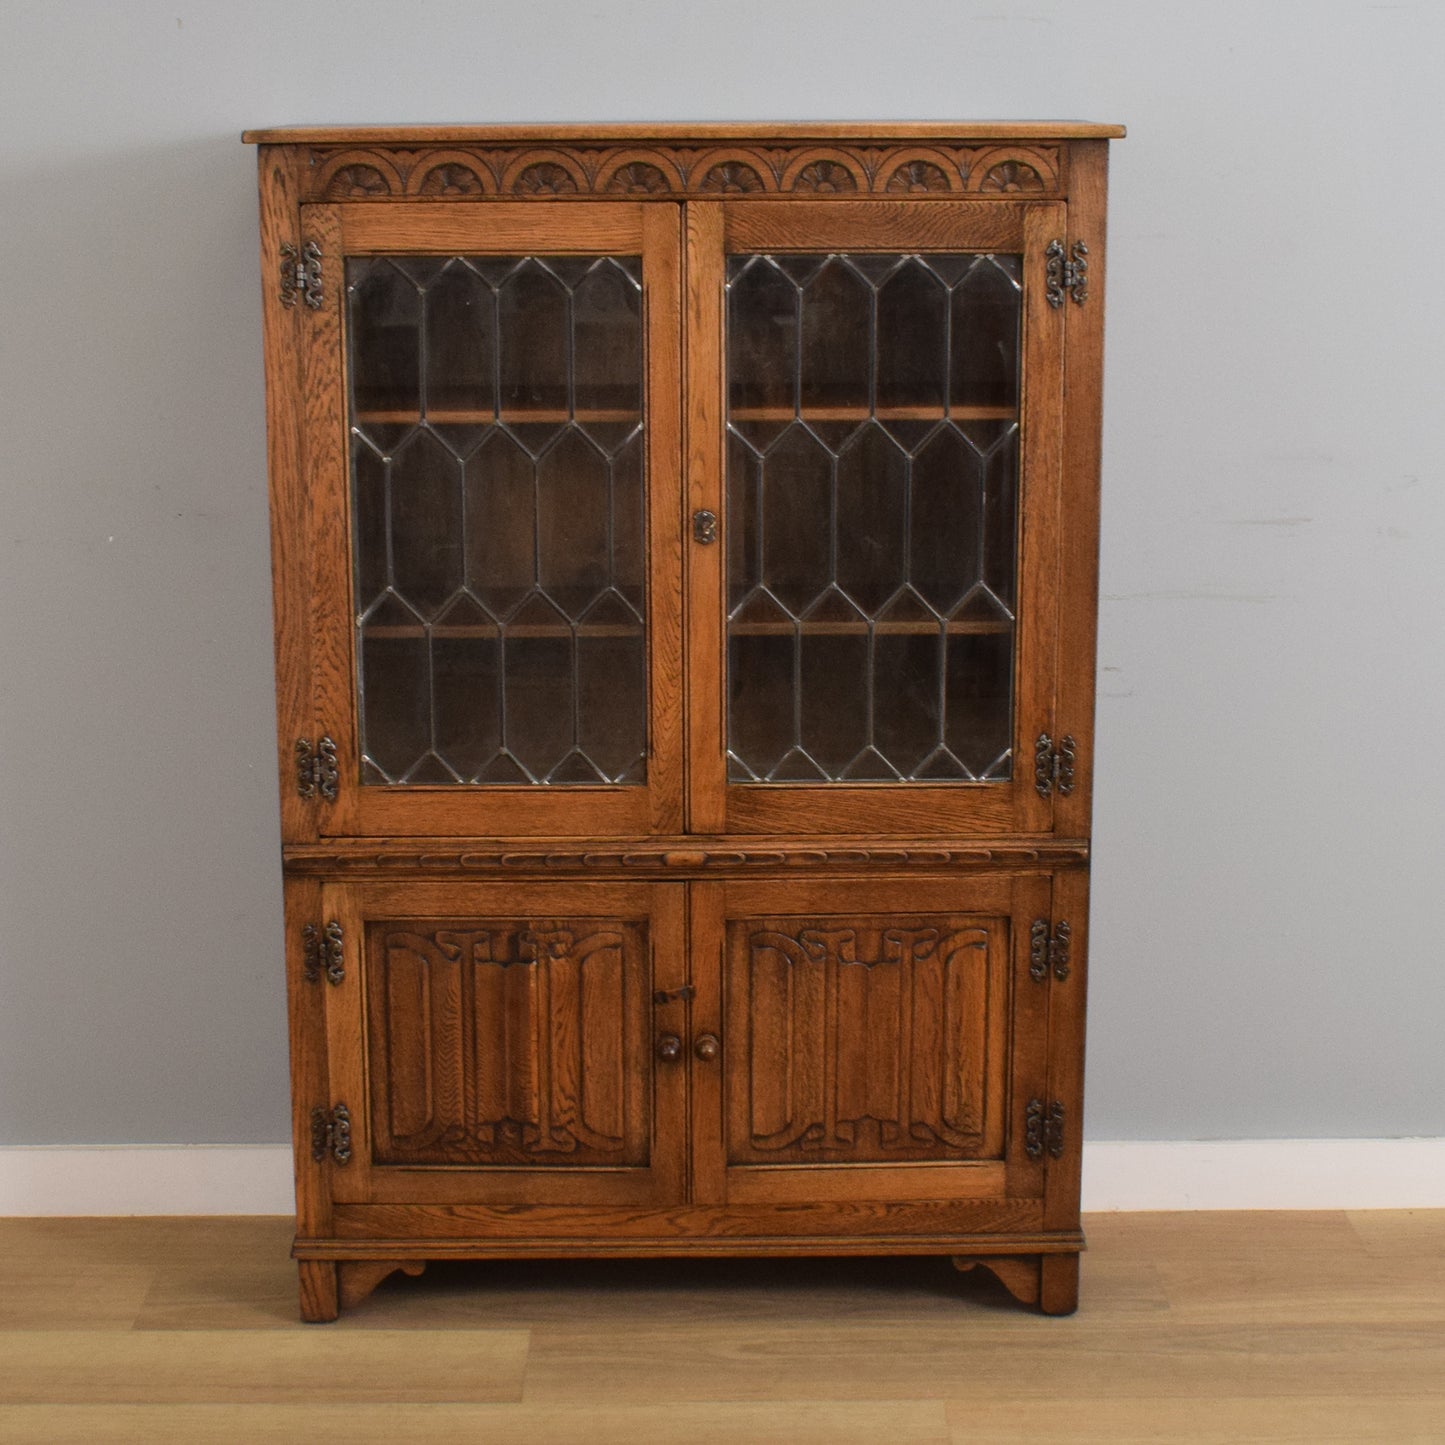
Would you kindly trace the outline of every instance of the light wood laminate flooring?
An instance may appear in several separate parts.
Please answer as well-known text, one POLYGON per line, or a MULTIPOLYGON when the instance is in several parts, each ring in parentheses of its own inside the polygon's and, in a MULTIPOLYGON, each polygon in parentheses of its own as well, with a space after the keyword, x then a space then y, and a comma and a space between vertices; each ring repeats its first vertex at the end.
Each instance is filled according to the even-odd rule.
POLYGON ((538 1262, 432 1265, 420 1280, 395 1276, 335 1325, 299 1325, 289 1219, 0 1219, 0 1440, 11 1442, 399 1442, 745 1445, 1097 1442, 1445 1442, 1445 1211, 1100 1215, 1088 1218, 1080 1313, 1052 1320, 1018 1307, 988 1275, 957 1275, 946 1259, 538 1262))

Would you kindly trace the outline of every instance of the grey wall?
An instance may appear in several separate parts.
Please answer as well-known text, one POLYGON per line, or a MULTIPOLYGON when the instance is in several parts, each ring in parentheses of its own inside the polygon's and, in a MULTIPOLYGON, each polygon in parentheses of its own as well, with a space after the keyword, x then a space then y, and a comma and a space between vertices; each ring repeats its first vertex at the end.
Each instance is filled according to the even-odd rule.
POLYGON ((0 0, 0 1143, 283 1140, 287 1127, 253 154, 237 142, 244 125, 447 120, 1082 117, 1130 125, 1114 152, 1089 1130, 1095 1138, 1445 1134, 1445 985, 1437 904, 1445 842, 1445 589, 1441 406, 1445 351, 1438 59, 1445 50, 1445 8, 1428 4, 943 0, 743 0, 713 6, 646 0, 236 4, 0 0))

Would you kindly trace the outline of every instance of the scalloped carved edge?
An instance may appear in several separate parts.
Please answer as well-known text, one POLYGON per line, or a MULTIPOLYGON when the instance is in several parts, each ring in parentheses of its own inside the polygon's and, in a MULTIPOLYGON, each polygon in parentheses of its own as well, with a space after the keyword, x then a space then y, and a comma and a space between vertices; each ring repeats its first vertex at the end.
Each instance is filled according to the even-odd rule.
POLYGON ((388 1259, 384 1260, 352 1260, 338 1262, 338 1302, 341 1309, 350 1309, 365 1301, 383 1280, 398 1270, 409 1276, 415 1277, 422 1274, 426 1266, 426 1260, 408 1259, 388 1259))
POLYGON ((303 199, 313 201, 459 200, 517 197, 536 199, 630 196, 634 198, 692 196, 741 199, 786 195, 822 199, 865 195, 1005 199, 1063 193, 1062 148, 1051 145, 776 145, 750 144, 695 146, 655 144, 587 147, 534 146, 403 148, 309 148, 310 167, 303 199))
POLYGON ((1019 1303, 1037 1308, 1045 1315, 1066 1315, 1074 1313, 1078 1306, 1079 1282, 1079 1255, 1073 1252, 1029 1255, 952 1255, 954 1269, 965 1273, 981 1267, 991 1272, 1019 1303))
POLYGON ((1021 869, 1082 867, 1089 862, 1088 843, 1045 843, 1034 846, 903 843, 895 846, 797 843, 755 845, 741 839, 736 845, 660 846, 653 843, 613 846, 519 844, 486 848, 368 846, 361 844, 345 850, 315 845, 289 845, 285 850, 285 869, 291 875, 380 874, 474 874, 569 870, 588 872, 690 874, 787 869, 1021 869))

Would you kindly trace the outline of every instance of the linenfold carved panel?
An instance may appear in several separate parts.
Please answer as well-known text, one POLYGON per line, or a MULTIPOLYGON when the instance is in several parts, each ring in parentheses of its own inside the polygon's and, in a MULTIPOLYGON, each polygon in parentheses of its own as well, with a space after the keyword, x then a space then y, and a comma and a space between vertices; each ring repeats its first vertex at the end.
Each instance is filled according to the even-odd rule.
POLYGON ((1043 145, 763 145, 746 143, 689 147, 661 143, 647 146, 546 147, 519 145, 495 147, 312 149, 304 198, 315 202, 431 198, 642 196, 762 197, 781 194, 824 198, 864 194, 1002 197, 1062 194, 1063 180, 1059 147, 1043 145))
POLYGON ((377 922, 368 926, 366 963, 372 1157, 377 1165, 643 1166, 648 1158, 646 1038, 646 928, 640 921, 571 919, 377 922))
POLYGON ((732 1164, 836 1163, 1001 1157, 1007 919, 932 915, 906 918, 851 917, 752 919, 729 922, 726 979, 728 1034, 728 1152, 732 1164))

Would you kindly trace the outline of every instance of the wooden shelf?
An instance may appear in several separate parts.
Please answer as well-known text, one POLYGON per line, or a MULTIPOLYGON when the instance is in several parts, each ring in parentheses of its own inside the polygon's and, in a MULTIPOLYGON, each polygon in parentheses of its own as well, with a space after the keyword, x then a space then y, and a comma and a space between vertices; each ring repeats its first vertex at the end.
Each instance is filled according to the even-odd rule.
POLYGON ((877 636, 937 636, 941 632, 949 636, 968 635, 1003 635, 1012 631, 1014 623, 995 620, 957 620, 940 623, 923 621, 879 622, 871 624, 865 621, 805 621, 796 622, 752 622, 730 623, 728 629, 730 636, 828 636, 864 636, 871 630, 877 636))
POLYGON ((870 408, 866 405, 795 407, 752 407, 731 409, 728 413, 728 421, 801 421, 926 420, 972 421, 977 420, 1018 420, 1018 409, 1013 407, 961 406, 952 407, 930 406, 903 406, 870 408))
POLYGON ((415 409, 370 410, 353 413, 353 425, 416 425, 427 423, 438 425, 558 423, 594 423, 615 422, 640 424, 643 418, 637 409, 581 409, 553 408, 523 409, 505 408, 500 413, 491 408, 460 409, 430 408, 423 412, 415 409))
POLYGON ((430 637, 440 640, 467 639, 495 639, 504 635, 508 641, 536 638, 570 639, 574 634, 579 638, 639 638, 645 630, 642 624, 584 624, 573 627, 560 624, 521 624, 503 627, 493 624, 471 624, 458 626, 410 624, 361 625, 360 630, 365 640, 430 637))

